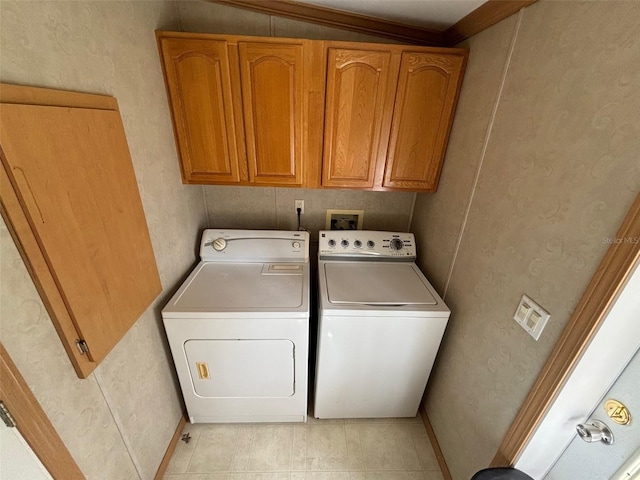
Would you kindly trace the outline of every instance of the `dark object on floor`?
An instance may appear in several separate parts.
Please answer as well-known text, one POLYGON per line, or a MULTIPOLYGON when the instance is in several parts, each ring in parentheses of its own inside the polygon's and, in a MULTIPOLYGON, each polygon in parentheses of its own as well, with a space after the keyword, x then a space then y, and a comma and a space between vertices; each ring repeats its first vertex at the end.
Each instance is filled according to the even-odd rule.
POLYGON ((533 480, 530 476, 519 470, 511 468, 487 468, 489 469, 484 469, 476 473, 470 480, 533 480))

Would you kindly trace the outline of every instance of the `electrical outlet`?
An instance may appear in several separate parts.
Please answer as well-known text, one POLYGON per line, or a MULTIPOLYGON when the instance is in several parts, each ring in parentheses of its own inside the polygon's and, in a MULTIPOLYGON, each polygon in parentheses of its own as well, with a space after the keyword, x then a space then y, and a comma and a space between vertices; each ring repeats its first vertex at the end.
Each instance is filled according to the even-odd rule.
POLYGON ((295 200, 294 202, 295 210, 296 215, 299 207, 300 209, 300 213, 303 214, 304 214, 304 200, 295 200))

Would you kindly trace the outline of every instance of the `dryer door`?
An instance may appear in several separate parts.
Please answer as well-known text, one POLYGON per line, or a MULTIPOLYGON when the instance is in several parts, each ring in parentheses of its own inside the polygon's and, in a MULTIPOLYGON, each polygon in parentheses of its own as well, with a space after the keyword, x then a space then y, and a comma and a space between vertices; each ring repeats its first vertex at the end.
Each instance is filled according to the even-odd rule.
POLYGON ((294 395, 294 344, 288 340, 246 340, 189 340, 185 342, 184 348, 195 394, 201 397, 213 398, 228 397, 244 398, 253 397, 288 397, 294 395))

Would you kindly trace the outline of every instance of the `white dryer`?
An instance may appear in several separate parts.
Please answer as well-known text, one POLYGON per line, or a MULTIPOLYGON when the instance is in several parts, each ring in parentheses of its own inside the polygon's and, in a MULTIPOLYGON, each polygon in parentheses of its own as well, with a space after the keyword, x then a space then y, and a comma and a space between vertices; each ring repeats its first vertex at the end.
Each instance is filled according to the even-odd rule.
POLYGON ((321 231, 319 238, 319 313, 314 405, 314 417, 322 418, 412 417, 416 414, 451 312, 416 265, 416 248, 414 234, 370 231, 321 231))
POLYGON ((199 263, 162 311, 163 321, 189 417, 191 423, 224 422, 305 422, 307 413, 307 376, 309 329, 309 236, 308 232, 235 230, 208 230, 204 231, 201 242, 199 263))

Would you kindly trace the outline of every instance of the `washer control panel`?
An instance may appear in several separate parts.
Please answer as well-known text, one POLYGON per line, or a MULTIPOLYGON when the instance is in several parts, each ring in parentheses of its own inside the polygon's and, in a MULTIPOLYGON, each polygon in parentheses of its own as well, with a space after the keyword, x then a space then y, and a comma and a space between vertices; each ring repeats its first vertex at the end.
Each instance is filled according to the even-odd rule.
POLYGON ((355 230, 332 230, 319 232, 319 255, 321 259, 334 258, 348 258, 352 257, 357 259, 370 258, 414 261, 416 257, 415 236, 411 233, 355 230))

